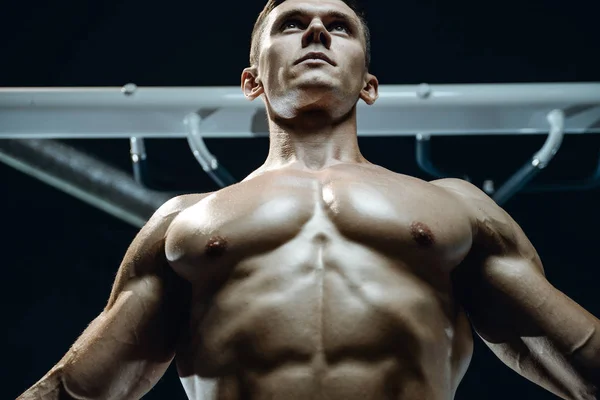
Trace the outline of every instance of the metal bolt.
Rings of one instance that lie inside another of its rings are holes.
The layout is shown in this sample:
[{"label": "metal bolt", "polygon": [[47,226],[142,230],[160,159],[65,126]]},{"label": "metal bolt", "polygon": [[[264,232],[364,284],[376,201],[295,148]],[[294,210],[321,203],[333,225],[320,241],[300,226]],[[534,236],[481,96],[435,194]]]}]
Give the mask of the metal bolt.
[{"label": "metal bolt", "polygon": [[121,88],[121,91],[124,95],[129,96],[133,95],[136,91],[138,86],[132,83],[128,83]]},{"label": "metal bolt", "polygon": [[417,90],[417,96],[422,99],[426,99],[430,97],[432,93],[432,89],[431,88],[428,84],[424,83],[420,84]]}]

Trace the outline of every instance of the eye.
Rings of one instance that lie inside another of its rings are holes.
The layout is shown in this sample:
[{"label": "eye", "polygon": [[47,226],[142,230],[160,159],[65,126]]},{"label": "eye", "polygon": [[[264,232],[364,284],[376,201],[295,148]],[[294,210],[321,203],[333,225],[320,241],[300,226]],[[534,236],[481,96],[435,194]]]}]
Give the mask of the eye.
[{"label": "eye", "polygon": [[297,20],[288,20],[284,22],[281,27],[282,30],[295,29],[299,29],[300,27],[300,22]]},{"label": "eye", "polygon": [[346,24],[342,22],[337,22],[330,25],[330,30],[333,31],[338,32],[342,32],[349,33],[349,30]]}]

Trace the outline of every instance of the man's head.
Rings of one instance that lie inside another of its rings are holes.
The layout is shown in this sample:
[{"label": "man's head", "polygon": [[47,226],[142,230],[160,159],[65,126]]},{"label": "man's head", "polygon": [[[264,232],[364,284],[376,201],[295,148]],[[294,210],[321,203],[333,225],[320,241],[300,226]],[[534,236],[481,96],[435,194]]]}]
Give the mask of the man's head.
[{"label": "man's head", "polygon": [[[287,0],[269,0],[255,22],[251,38],[250,63],[251,66],[255,66],[258,62],[258,55],[260,51],[260,40],[264,31],[267,17],[275,8]],[[355,13],[361,24],[363,38],[365,46],[365,61],[367,68],[370,66],[371,51],[370,30],[363,12],[359,6],[356,0],[341,0]]]},{"label": "man's head", "polygon": [[269,0],[256,22],[253,33],[250,60],[252,65],[242,73],[242,90],[250,100],[264,94],[264,99],[271,111],[284,118],[291,118],[302,110],[326,109],[333,115],[346,115],[354,106],[360,97],[370,105],[376,100],[378,83],[375,77],[368,72],[370,45],[369,31],[362,14],[352,0]]}]

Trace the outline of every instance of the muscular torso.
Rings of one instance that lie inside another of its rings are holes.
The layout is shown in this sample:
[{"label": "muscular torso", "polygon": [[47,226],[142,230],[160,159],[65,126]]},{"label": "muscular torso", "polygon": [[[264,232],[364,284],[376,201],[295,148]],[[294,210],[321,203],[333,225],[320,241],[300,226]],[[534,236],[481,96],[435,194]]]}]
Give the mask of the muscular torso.
[{"label": "muscular torso", "polygon": [[452,399],[470,360],[473,340],[467,319],[453,297],[450,272],[461,262],[471,247],[472,229],[461,203],[443,188],[368,164],[340,164],[318,172],[283,169],[263,173],[210,195],[181,213],[172,223],[166,237],[166,254],[175,272],[192,283],[193,296],[190,322],[177,354],[178,369],[190,399],[403,399]]}]

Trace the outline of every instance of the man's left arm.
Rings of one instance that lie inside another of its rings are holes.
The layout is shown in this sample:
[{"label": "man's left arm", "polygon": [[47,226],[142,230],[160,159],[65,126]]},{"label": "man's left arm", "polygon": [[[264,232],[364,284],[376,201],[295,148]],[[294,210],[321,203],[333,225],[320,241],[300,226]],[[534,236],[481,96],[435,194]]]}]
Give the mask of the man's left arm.
[{"label": "man's left arm", "polygon": [[463,202],[473,222],[473,244],[470,253],[452,275],[457,297],[466,311],[477,333],[497,356],[508,366],[526,378],[564,399],[598,399],[600,386],[600,321],[548,282],[539,256],[517,223],[489,197],[476,187],[464,181],[452,179],[432,182],[455,193]]}]

